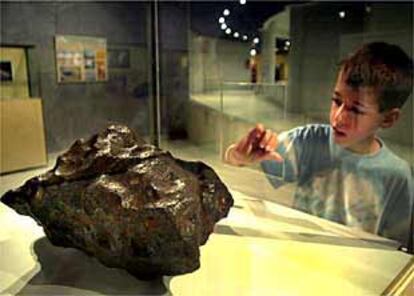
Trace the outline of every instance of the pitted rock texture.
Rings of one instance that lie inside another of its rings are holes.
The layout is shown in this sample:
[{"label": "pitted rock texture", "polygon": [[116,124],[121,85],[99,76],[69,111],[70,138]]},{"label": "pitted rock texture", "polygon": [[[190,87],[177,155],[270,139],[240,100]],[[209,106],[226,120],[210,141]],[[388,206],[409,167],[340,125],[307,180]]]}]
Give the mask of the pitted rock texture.
[{"label": "pitted rock texture", "polygon": [[126,126],[112,125],[100,133],[92,136],[88,141],[78,140],[64,153],[58,157],[55,167],[44,174],[30,179],[21,187],[10,191],[2,196],[1,201],[21,214],[31,216],[43,227],[47,237],[54,245],[77,248],[95,257],[105,265],[111,267],[123,268],[140,279],[150,279],[164,275],[174,275],[186,273],[196,270],[200,265],[200,255],[199,246],[205,244],[216,222],[227,215],[233,203],[230,193],[213,170],[202,162],[190,162],[176,159],[169,153],[146,143],[140,139]]}]

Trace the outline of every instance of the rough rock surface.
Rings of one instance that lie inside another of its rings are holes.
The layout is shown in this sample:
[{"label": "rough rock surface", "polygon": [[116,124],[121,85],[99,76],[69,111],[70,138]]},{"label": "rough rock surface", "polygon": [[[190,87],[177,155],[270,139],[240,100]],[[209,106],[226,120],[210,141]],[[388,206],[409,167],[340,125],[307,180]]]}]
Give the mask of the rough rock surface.
[{"label": "rough rock surface", "polygon": [[174,275],[195,271],[199,266],[199,246],[205,244],[217,221],[226,216],[233,204],[233,200],[226,187],[211,168],[200,162],[188,162],[173,158],[171,154],[146,143],[137,137],[129,128],[119,125],[112,125],[102,132],[93,136],[87,141],[77,140],[68,151],[58,157],[55,167],[44,174],[28,180],[22,187],[9,191],[0,200],[21,214],[31,216],[42,226],[48,238],[54,245],[77,248],[97,258],[104,264],[110,267],[123,268],[138,278],[149,279],[163,275]]}]

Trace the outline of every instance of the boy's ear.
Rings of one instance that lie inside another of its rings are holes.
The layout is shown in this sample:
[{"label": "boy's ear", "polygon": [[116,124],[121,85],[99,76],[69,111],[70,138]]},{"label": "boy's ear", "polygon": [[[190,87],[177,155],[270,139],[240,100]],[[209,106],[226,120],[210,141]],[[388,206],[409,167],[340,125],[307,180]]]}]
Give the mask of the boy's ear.
[{"label": "boy's ear", "polygon": [[398,108],[394,108],[390,110],[389,110],[384,113],[384,117],[382,122],[381,125],[382,128],[389,128],[393,126],[398,120],[400,116],[401,112],[402,111]]}]

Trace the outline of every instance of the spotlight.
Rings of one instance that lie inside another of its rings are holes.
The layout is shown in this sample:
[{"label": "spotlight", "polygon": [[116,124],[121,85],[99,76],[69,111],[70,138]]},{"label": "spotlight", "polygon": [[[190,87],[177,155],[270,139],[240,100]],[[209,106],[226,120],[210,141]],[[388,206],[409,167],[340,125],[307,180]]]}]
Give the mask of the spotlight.
[{"label": "spotlight", "polygon": [[236,38],[240,37],[239,36],[239,33],[238,32],[234,32],[233,36]]},{"label": "spotlight", "polygon": [[340,11],[339,14],[340,19],[341,18],[345,18],[345,14],[346,15],[345,11]]},{"label": "spotlight", "polygon": [[256,37],[253,39],[253,43],[256,44],[258,44],[260,40],[258,39],[260,38]]},{"label": "spotlight", "polygon": [[225,31],[226,34],[231,34],[231,29],[229,28],[228,27]]},{"label": "spotlight", "polygon": [[248,38],[247,35],[243,35],[242,39],[245,41],[249,39]]},{"label": "spotlight", "polygon": [[222,26],[220,26],[222,30],[224,30],[228,27],[227,26],[224,22],[223,24],[220,25]]},{"label": "spotlight", "polygon": [[224,17],[220,17],[218,21],[219,21],[220,25],[221,24],[225,23],[225,18]]},{"label": "spotlight", "polygon": [[286,40],[285,43],[286,48],[287,47],[290,46],[291,42],[290,44],[290,41]]},{"label": "spotlight", "polygon": [[246,4],[246,0],[241,0],[239,1],[241,5],[242,5]]},{"label": "spotlight", "polygon": [[231,15],[230,14],[230,10],[228,9],[224,9],[223,14],[225,16]]},{"label": "spotlight", "polygon": [[256,56],[257,52],[256,49],[251,49],[250,52],[251,57],[252,56]]}]

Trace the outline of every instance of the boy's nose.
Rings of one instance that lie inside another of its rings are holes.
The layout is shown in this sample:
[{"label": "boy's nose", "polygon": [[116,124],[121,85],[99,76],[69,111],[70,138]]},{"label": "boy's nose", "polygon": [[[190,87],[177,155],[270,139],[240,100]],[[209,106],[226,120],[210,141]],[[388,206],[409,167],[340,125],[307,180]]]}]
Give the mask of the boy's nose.
[{"label": "boy's nose", "polygon": [[343,127],[346,126],[349,121],[349,118],[348,113],[344,104],[343,103],[336,111],[334,117],[334,121],[335,125],[339,127]]}]

